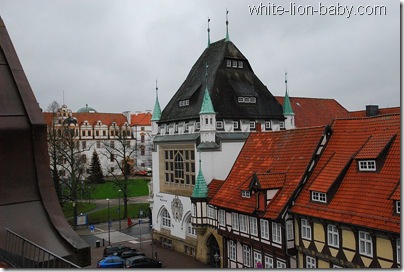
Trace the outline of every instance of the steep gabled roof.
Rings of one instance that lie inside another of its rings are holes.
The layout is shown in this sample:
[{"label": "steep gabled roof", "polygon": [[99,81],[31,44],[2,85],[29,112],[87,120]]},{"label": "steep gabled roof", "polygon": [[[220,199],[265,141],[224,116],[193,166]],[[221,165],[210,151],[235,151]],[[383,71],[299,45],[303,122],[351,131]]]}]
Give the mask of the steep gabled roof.
[{"label": "steep gabled roof", "polygon": [[[333,133],[322,155],[305,187],[296,200],[292,212],[304,215],[365,227],[399,233],[400,229],[400,217],[393,215],[393,202],[390,195],[397,186],[397,182],[400,178],[400,114],[365,118],[345,119],[335,120],[332,126]],[[384,152],[382,158],[377,164],[378,170],[373,172],[358,171],[357,155],[363,152],[364,158],[369,159],[369,156],[378,157],[380,152]],[[328,192],[331,186],[339,184],[334,196],[330,197],[328,204],[312,202],[310,198],[310,191]],[[393,196],[397,199],[397,190]]]},{"label": "steep gabled roof", "polygon": [[245,198],[241,197],[241,190],[248,190],[254,175],[260,181],[260,189],[268,189],[279,188],[278,192],[266,207],[266,212],[264,217],[273,219],[277,218],[287,203],[300,182],[309,164],[322,137],[324,131],[324,127],[315,127],[311,128],[278,131],[251,133],[244,145],[229,174],[224,183],[209,203],[213,205],[243,213],[250,213],[254,212],[256,203],[255,197]]},{"label": "steep gabled roof", "polygon": [[[238,119],[242,118],[251,119],[259,118],[270,119],[283,119],[282,107],[274,97],[254,73],[248,61],[244,56],[231,41],[226,42],[224,39],[211,44],[202,54],[192,68],[186,79],[164,109],[162,113],[160,123],[175,121],[194,119],[198,119],[206,86],[206,65],[208,65],[207,86],[214,109],[217,113],[216,118],[233,118]],[[238,103],[238,96],[253,96],[257,98],[256,104],[242,104]],[[243,68],[238,68],[226,67],[226,59],[239,60],[243,61]],[[179,107],[179,101],[189,100],[189,106]]]},{"label": "steep gabled roof", "polygon": [[[314,126],[323,126],[328,125],[332,123],[333,119],[340,118],[349,118],[349,112],[334,99],[315,98],[293,97],[289,97],[291,107],[295,116],[295,124],[297,128],[309,127]],[[285,97],[281,96],[275,96],[279,103],[283,105],[285,101]]]}]

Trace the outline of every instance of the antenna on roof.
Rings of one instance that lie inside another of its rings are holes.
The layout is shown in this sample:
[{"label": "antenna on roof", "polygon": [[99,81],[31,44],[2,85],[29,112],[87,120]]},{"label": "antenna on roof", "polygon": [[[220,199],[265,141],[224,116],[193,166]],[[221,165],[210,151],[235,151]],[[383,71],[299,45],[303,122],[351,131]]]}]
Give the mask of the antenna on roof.
[{"label": "antenna on roof", "polygon": [[208,16],[208,30],[207,28],[208,36],[208,47],[207,45],[208,49],[210,45],[210,30],[209,25],[210,19]]},{"label": "antenna on roof", "polygon": [[228,11],[226,8],[226,41],[230,41],[229,37],[228,26],[229,22],[228,21]]}]

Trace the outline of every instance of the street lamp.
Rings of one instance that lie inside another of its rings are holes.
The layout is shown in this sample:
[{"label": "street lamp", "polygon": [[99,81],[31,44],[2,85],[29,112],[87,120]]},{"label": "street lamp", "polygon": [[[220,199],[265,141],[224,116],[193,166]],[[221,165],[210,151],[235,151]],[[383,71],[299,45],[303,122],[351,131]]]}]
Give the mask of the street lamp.
[{"label": "street lamp", "polygon": [[118,208],[119,222],[119,229],[121,229],[121,214],[120,210],[121,212],[120,207],[120,201],[121,189],[117,190],[119,191],[119,204]]},{"label": "street lamp", "polygon": [[220,257],[218,253],[216,252],[214,255],[215,265],[216,263],[216,268],[218,268],[218,264],[220,260]]},{"label": "street lamp", "polygon": [[107,200],[108,210],[107,209],[108,219],[108,242],[109,246],[111,244],[110,241],[110,202],[109,198],[105,199]]}]

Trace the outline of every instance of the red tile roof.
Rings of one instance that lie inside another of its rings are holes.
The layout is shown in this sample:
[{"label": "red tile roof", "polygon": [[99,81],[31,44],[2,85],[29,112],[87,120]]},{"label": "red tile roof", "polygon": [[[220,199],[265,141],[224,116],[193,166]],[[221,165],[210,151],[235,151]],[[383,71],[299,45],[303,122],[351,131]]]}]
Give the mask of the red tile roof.
[{"label": "red tile roof", "polygon": [[131,116],[131,126],[151,126],[151,122],[152,114],[149,112],[145,112],[147,113],[143,113],[133,114]]},{"label": "red tile roof", "polygon": [[[402,113],[401,112],[401,107],[392,107],[390,108],[379,108],[378,111],[378,115],[398,114]],[[355,111],[349,112],[349,117],[351,118],[366,117],[366,110],[361,110],[359,111]]]},{"label": "red tile roof", "polygon": [[[294,97],[290,97],[291,106],[293,111],[295,115],[295,126],[299,128],[315,126],[323,126],[328,125],[332,123],[333,119],[340,118],[349,118],[349,112],[341,105],[334,99],[312,98]],[[285,98],[280,96],[274,96],[282,106]]]},{"label": "red tile roof", "polygon": [[218,191],[223,184],[225,182],[222,180],[213,179],[208,185],[208,199],[212,199],[214,196]]},{"label": "red tile roof", "polygon": [[[293,213],[376,229],[380,229],[396,233],[400,233],[400,217],[393,215],[393,201],[389,198],[400,179],[400,114],[365,118],[345,119],[335,120],[332,126],[333,131],[330,139],[310,178],[296,200],[295,205],[292,209]],[[385,162],[376,165],[381,168],[374,172],[359,171],[355,157],[363,152],[367,158],[378,156],[383,147],[387,147],[381,159]],[[340,181],[338,189],[333,197],[328,200],[328,204],[312,202],[310,198],[310,190],[328,192],[332,185],[337,185]],[[399,194],[399,190],[394,192],[394,198]],[[391,138],[391,144],[387,144]],[[397,136],[392,138],[392,134]]]},{"label": "red tile roof", "polygon": [[264,217],[271,218],[276,218],[280,213],[297,187],[312,157],[324,131],[324,127],[315,127],[311,128],[289,130],[268,132],[261,132],[251,133],[244,145],[234,165],[224,183],[209,204],[244,213],[252,213],[255,209],[255,197],[245,198],[241,197],[241,190],[245,190],[250,185],[253,174],[257,174],[261,187],[268,188],[280,188],[278,192],[273,198],[268,205]]},{"label": "red tile roof", "polygon": [[[89,121],[87,122],[91,125],[95,125],[100,120],[102,124],[111,125],[115,121],[117,125],[122,126],[126,121],[127,123],[127,118],[121,113],[72,113],[73,117],[77,118],[78,124],[82,125],[84,121]],[[44,117],[47,125],[50,126],[52,123],[52,113],[48,112],[44,112]]]}]

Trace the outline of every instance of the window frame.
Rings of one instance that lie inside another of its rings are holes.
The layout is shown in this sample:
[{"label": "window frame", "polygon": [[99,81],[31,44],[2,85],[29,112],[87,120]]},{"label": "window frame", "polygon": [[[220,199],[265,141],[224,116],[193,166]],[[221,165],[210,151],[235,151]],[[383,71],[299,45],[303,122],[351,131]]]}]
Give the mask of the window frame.
[{"label": "window frame", "polygon": [[274,268],[274,266],[273,257],[271,256],[265,255],[264,258],[264,268]]},{"label": "window frame", "polygon": [[272,242],[279,244],[282,244],[282,234],[281,225],[280,223],[272,222]]},{"label": "window frame", "polygon": [[311,241],[312,237],[311,230],[311,226],[310,222],[306,219],[301,219],[301,235],[302,239],[309,240]]},{"label": "window frame", "polygon": [[251,217],[250,215],[249,222],[250,234],[256,236],[258,236],[258,227],[257,218],[255,217]]},{"label": "window frame", "polygon": [[218,217],[219,225],[221,226],[225,226],[226,220],[226,211],[222,209],[219,209],[218,213]]},{"label": "window frame", "polygon": [[232,215],[232,230],[236,230],[239,231],[239,221],[238,214],[233,212]]},{"label": "window frame", "polygon": [[358,232],[359,251],[360,255],[366,256],[369,257],[373,257],[373,240],[369,232],[361,231]]},{"label": "window frame", "polygon": [[376,160],[358,160],[358,170],[364,172],[373,172],[377,171],[377,169]]},{"label": "window frame", "polygon": [[287,241],[295,240],[294,239],[294,230],[293,221],[291,220],[287,220],[285,224],[287,236]]},{"label": "window frame", "polygon": [[286,263],[283,261],[277,260],[277,268],[286,268]]},{"label": "window frame", "polygon": [[162,222],[162,228],[171,229],[171,218],[169,213],[167,209],[164,209],[162,212],[161,216]]},{"label": "window frame", "polygon": [[248,226],[249,224],[248,220],[248,216],[243,214],[240,214],[239,217],[239,227],[240,231],[244,233],[248,233]]},{"label": "window frame", "polygon": [[306,257],[306,263],[305,268],[317,268],[317,261],[315,257],[307,256]]},{"label": "window frame", "polygon": [[327,203],[327,197],[326,193],[315,191],[311,191],[311,200],[315,202]]},{"label": "window frame", "polygon": [[243,265],[246,267],[251,267],[251,250],[250,246],[246,245],[243,245]]},{"label": "window frame", "polygon": [[327,227],[327,236],[328,244],[329,246],[339,248],[339,232],[338,228],[334,225],[332,224],[328,224]]},{"label": "window frame", "polygon": [[236,242],[233,240],[229,240],[229,256],[230,260],[235,261],[236,261]]},{"label": "window frame", "polygon": [[269,240],[270,236],[269,238],[269,224],[268,220],[262,219],[260,219],[261,239]]}]

